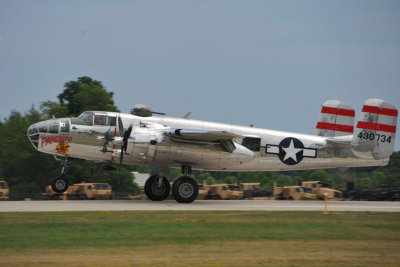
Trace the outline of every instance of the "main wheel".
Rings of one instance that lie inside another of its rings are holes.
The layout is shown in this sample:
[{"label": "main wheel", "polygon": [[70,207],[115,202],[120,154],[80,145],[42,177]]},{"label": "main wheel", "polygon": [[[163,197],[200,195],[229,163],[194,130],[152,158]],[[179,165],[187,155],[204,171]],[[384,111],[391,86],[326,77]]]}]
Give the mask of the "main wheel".
[{"label": "main wheel", "polygon": [[54,192],[58,193],[60,194],[65,192],[68,188],[69,184],[67,179],[62,176],[58,176],[60,177],[55,178],[52,183],[51,186]]},{"label": "main wheel", "polygon": [[199,188],[196,182],[196,181],[189,177],[185,176],[181,177],[173,183],[172,190],[172,194],[174,198],[177,202],[184,203],[190,203],[192,202],[197,198],[198,194]]},{"label": "main wheel", "polygon": [[166,199],[170,193],[171,187],[169,181],[166,177],[163,177],[162,180],[161,187],[159,184],[159,175],[153,175],[147,179],[144,189],[145,189],[145,193],[150,200],[155,201],[162,201]]}]

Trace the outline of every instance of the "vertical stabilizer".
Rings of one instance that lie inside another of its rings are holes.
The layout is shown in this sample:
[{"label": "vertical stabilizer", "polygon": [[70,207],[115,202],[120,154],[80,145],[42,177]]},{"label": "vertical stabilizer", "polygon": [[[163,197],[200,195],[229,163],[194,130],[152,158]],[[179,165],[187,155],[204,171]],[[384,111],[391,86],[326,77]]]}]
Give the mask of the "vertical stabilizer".
[{"label": "vertical stabilizer", "polygon": [[363,158],[380,159],[388,158],[393,153],[394,147],[398,111],[394,106],[383,100],[377,99],[370,99],[365,102],[355,131],[352,140],[352,148],[354,153],[358,156]]},{"label": "vertical stabilizer", "polygon": [[320,136],[331,137],[335,137],[340,136],[349,135],[353,134],[354,126],[354,120],[355,114],[354,109],[350,106],[340,101],[334,100],[327,100],[323,105],[319,119],[316,128],[316,135]]}]

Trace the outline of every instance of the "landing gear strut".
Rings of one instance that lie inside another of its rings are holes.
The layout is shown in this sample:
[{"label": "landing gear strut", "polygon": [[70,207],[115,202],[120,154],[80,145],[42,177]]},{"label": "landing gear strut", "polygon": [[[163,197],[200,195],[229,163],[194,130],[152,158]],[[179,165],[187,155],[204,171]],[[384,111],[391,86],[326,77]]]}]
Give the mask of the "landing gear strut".
[{"label": "landing gear strut", "polygon": [[60,194],[65,192],[68,188],[69,184],[67,179],[66,179],[65,175],[67,171],[67,167],[68,158],[66,157],[62,162],[62,170],[60,175],[52,181],[51,188],[52,186],[53,191]]}]

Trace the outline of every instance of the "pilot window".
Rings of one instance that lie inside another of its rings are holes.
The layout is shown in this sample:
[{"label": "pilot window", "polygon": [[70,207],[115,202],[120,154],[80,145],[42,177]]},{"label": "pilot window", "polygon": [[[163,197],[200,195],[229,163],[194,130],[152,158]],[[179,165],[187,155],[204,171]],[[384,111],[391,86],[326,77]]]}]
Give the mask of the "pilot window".
[{"label": "pilot window", "polygon": [[103,115],[95,115],[94,120],[94,125],[104,125],[105,127],[107,120],[107,116]]},{"label": "pilot window", "polygon": [[110,117],[109,115],[107,125],[110,126],[116,126],[116,117]]},{"label": "pilot window", "polygon": [[[83,113],[78,117],[84,122],[82,123],[85,123],[87,125],[93,125],[93,114],[89,112],[85,112]],[[79,123],[72,121],[72,123],[78,124],[82,124],[80,123]]]},{"label": "pilot window", "polygon": [[243,137],[242,145],[247,148],[253,151],[260,151],[261,142],[261,138],[253,137],[245,137],[244,139]]}]

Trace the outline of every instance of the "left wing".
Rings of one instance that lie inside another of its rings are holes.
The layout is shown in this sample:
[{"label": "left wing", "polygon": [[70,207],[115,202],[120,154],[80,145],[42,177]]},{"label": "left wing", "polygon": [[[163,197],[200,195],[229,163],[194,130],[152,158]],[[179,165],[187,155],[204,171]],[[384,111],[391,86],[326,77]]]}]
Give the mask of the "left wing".
[{"label": "left wing", "polygon": [[187,141],[195,143],[197,142],[214,143],[218,143],[224,140],[231,140],[235,138],[243,138],[243,136],[225,131],[209,131],[193,130],[179,129],[175,129],[174,131],[164,134],[169,138],[174,141],[183,141],[183,142]]},{"label": "left wing", "polygon": [[206,144],[218,144],[222,146],[226,151],[230,153],[234,153],[243,154],[249,157],[254,157],[254,153],[252,151],[238,143],[233,141],[233,139],[238,138],[244,138],[244,136],[229,132],[225,131],[203,131],[195,130],[177,129],[164,135],[169,138],[173,141],[178,142],[182,142],[189,143],[197,145]]}]

